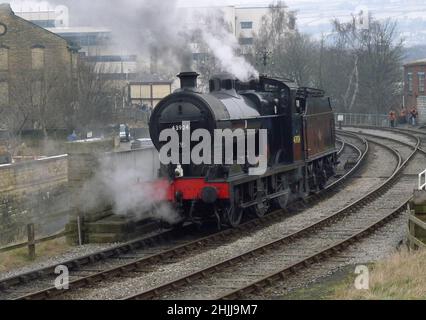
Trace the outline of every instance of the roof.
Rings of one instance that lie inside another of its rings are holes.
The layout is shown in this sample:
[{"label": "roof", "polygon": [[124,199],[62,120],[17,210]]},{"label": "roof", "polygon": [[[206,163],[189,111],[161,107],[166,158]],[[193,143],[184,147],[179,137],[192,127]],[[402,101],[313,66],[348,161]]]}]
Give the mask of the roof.
[{"label": "roof", "polygon": [[0,11],[5,14],[11,15],[12,16],[18,20],[22,22],[24,22],[38,29],[40,29],[64,41],[65,42],[67,42],[68,41],[59,35],[48,30],[48,29],[41,27],[38,25],[15,14],[15,13],[12,9],[9,3],[2,3],[4,4],[0,4]]},{"label": "roof", "polygon": [[71,34],[92,34],[107,33],[111,33],[111,30],[107,28],[86,27],[59,27],[57,28],[48,28],[46,29],[50,31],[57,34],[64,34],[62,35]]},{"label": "roof", "polygon": [[422,65],[426,66],[426,58],[424,59],[422,59],[409,62],[404,65],[405,67],[416,66],[424,66]]}]

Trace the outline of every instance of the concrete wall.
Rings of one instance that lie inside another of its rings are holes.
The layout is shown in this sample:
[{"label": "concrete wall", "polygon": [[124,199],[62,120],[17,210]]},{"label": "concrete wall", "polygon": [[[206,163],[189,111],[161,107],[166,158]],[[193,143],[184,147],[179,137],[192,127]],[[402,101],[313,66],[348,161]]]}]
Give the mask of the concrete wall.
[{"label": "concrete wall", "polygon": [[67,156],[60,156],[41,160],[0,166],[0,245],[4,245],[16,241],[22,240],[25,236],[25,226],[29,223],[35,223],[36,227],[36,233],[38,236],[51,234],[63,228],[68,219],[67,211],[69,207],[67,188],[68,188],[68,164]]}]

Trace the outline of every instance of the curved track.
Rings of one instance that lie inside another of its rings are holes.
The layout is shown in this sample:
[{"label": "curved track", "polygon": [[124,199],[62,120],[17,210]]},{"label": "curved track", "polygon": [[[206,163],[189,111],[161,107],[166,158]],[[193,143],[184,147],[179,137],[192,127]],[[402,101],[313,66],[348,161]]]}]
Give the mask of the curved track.
[{"label": "curved track", "polygon": [[[418,149],[418,143],[414,148],[410,156],[404,161],[399,152],[386,145],[376,141],[373,143],[387,150],[397,159],[397,165],[393,173],[385,182],[362,198],[333,214],[300,230],[253,249],[174,280],[160,286],[127,297],[126,299],[190,299],[196,297],[207,299],[233,299],[243,297],[247,294],[272,284],[277,280],[287,277],[290,274],[319,261],[343,249],[388,221],[404,210],[406,201],[387,214],[378,218],[374,213],[367,217],[362,213],[367,206],[373,206],[376,200],[387,193],[390,188],[394,185],[405,166]],[[277,265],[285,265],[284,269],[276,266]],[[319,237],[323,241],[316,241]]]},{"label": "curved track", "polygon": [[[171,231],[136,241],[88,256],[63,263],[70,268],[71,278],[70,288],[66,293],[116,276],[120,276],[149,267],[158,262],[193,255],[202,250],[207,246],[216,246],[222,243],[231,241],[236,238],[246,236],[255,230],[275,223],[285,218],[282,210],[268,215],[264,218],[251,220],[235,229],[230,229],[188,241],[183,241],[183,244],[175,245],[169,242],[176,240],[176,234]],[[47,268],[0,281],[0,299],[43,299],[61,296],[64,292],[55,289],[52,285],[55,277],[53,273],[56,266],[52,266]],[[339,153],[343,153],[345,149],[357,158],[356,165],[340,178],[329,185],[325,190],[311,196],[302,203],[296,203],[295,207],[302,205],[312,205],[336,192],[364,163],[369,150],[367,142],[354,134],[352,138],[358,141],[358,146],[352,143],[341,141]],[[164,248],[156,248],[157,242],[164,243]],[[108,263],[112,260],[120,263],[114,263],[112,267],[108,267]],[[187,231],[192,227],[187,227]]]}]

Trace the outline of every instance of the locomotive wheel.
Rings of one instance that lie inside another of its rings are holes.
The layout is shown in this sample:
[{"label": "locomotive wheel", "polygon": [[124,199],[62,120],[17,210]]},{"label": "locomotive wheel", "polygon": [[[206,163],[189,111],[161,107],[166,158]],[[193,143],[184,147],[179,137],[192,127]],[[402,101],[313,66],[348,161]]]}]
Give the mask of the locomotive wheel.
[{"label": "locomotive wheel", "polygon": [[259,203],[254,206],[250,208],[250,210],[256,217],[261,218],[265,216],[265,215],[269,210],[269,204],[266,199],[265,201],[260,201]]},{"label": "locomotive wheel", "polygon": [[237,227],[241,222],[243,215],[243,210],[240,206],[239,208],[240,198],[240,190],[241,189],[237,188],[234,191],[234,203],[230,203],[230,206],[224,209],[225,216],[225,220],[229,226],[233,228]]},{"label": "locomotive wheel", "polygon": [[278,197],[273,200],[274,206],[279,209],[286,209],[289,199],[290,194],[290,190],[288,190],[288,193],[286,195]]},{"label": "locomotive wheel", "polygon": [[278,209],[286,209],[290,196],[291,192],[290,188],[288,185],[285,175],[279,175],[281,176],[277,176],[276,187],[276,192],[286,192],[285,194],[277,198],[274,198],[272,201],[273,206]]},{"label": "locomotive wheel", "polygon": [[251,183],[249,193],[252,200],[256,200],[256,205],[252,206],[248,209],[250,214],[256,217],[260,218],[264,217],[267,212],[269,211],[270,205],[267,199],[265,199],[266,197],[266,192],[262,190],[258,191],[255,183]]},{"label": "locomotive wheel", "polygon": [[231,227],[234,228],[240,225],[243,215],[243,210],[240,208],[236,208],[233,206],[230,207],[225,209],[225,216],[227,224]]}]

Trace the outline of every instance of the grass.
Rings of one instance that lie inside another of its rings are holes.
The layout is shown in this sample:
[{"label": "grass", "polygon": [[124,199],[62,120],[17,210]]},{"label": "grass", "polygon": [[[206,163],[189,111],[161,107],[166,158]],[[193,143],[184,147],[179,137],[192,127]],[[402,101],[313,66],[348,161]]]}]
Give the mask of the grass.
[{"label": "grass", "polygon": [[44,259],[58,255],[65,252],[71,248],[66,242],[65,238],[61,238],[41,243],[36,245],[36,260],[31,261],[28,256],[28,250],[26,247],[7,252],[0,253],[0,272],[4,272],[8,271],[27,265],[31,262],[35,262],[40,261]]},{"label": "grass", "polygon": [[426,250],[412,252],[402,251],[395,254],[387,259],[370,266],[370,275],[369,290],[358,290],[354,288],[354,283],[356,275],[352,274],[339,284],[334,287],[334,293],[329,296],[330,299],[354,300],[389,300],[396,299],[401,300],[426,299]]}]

